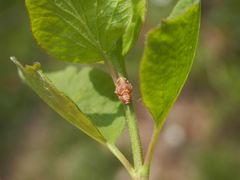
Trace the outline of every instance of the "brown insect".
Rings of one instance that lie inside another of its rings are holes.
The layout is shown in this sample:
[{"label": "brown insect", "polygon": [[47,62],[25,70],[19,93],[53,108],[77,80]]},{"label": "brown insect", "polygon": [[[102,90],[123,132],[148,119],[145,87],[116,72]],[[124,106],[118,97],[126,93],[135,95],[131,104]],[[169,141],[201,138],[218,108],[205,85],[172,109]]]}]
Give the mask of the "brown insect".
[{"label": "brown insect", "polygon": [[123,77],[119,77],[117,80],[115,85],[116,85],[115,93],[118,97],[120,101],[124,104],[130,104],[132,98],[132,94],[133,88],[132,86],[127,79]]}]

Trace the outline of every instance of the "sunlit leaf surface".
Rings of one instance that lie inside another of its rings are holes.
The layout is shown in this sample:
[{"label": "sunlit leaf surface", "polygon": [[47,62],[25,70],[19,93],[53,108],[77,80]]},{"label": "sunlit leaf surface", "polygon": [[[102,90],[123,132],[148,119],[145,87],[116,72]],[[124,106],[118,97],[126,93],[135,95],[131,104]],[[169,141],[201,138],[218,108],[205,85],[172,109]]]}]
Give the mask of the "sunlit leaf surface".
[{"label": "sunlit leaf surface", "polygon": [[145,104],[153,116],[156,126],[162,127],[161,126],[168,112],[174,103],[182,88],[187,78],[191,68],[197,45],[200,25],[200,0],[180,0],[171,14],[167,19],[163,20],[160,26],[150,31],[148,35],[143,59],[140,67],[141,89],[143,100]]},{"label": "sunlit leaf surface", "polygon": [[21,77],[46,103],[65,119],[80,129],[93,138],[103,143],[107,142],[114,143],[121,133],[125,125],[125,121],[123,116],[121,104],[114,95],[114,86],[109,76],[102,71],[90,68],[77,69],[76,67],[68,67],[64,70],[63,70],[45,75],[40,68],[40,64],[35,64],[32,66],[23,66],[16,60],[13,61],[18,67]]}]

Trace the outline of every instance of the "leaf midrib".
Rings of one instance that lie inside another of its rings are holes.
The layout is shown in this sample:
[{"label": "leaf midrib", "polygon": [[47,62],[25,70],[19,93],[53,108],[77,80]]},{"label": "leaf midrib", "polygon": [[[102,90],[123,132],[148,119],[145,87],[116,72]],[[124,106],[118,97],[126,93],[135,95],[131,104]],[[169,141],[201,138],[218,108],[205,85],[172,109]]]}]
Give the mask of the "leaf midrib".
[{"label": "leaf midrib", "polygon": [[[50,4],[52,5],[56,8],[57,8],[65,13],[66,13],[71,16],[75,19],[79,21],[87,32],[88,34],[92,39],[91,41],[89,38],[88,38],[82,35],[80,31],[79,31],[77,27],[74,26],[67,20],[61,15],[57,13],[53,13],[56,15],[60,18],[66,23],[69,25],[82,37],[90,44],[94,47],[98,49],[100,48],[94,44],[100,44],[96,42],[98,42],[94,37],[92,33],[89,29],[88,25],[83,22],[85,21],[82,21],[80,15],[76,17],[76,16],[67,10],[62,7],[57,5],[53,3]],[[94,43],[92,41],[93,39]]]},{"label": "leaf midrib", "polygon": [[[161,119],[165,119],[166,117],[166,116],[170,110],[170,108],[175,102],[181,92],[180,90],[184,87],[185,83],[184,83],[175,91],[178,91],[177,95],[172,102],[169,100],[166,106],[168,110],[164,113],[162,113],[162,112],[157,115],[156,120],[158,120],[157,126],[160,125],[161,127]],[[198,3],[196,3],[191,6],[187,8],[185,8],[185,9],[181,14],[176,17],[174,16],[166,19],[166,23],[167,21],[170,22],[175,21],[181,17],[182,16],[184,16],[184,12],[188,11],[194,8],[197,4]],[[191,67],[193,63],[193,61],[189,61],[188,67]],[[192,27],[193,30],[192,33],[193,34],[198,30]],[[179,61],[175,60],[175,66],[177,66],[178,62]],[[187,75],[184,80],[184,82],[187,80],[188,76],[188,75]],[[192,19],[192,22],[196,20],[197,19]],[[195,55],[194,53],[193,55],[192,60]],[[196,42],[195,46],[196,46],[198,42]],[[189,72],[187,73],[189,74]]]},{"label": "leaf midrib", "polygon": [[[60,18],[66,23],[70,26],[88,43],[94,47],[87,47],[89,48],[97,51],[100,56],[101,56],[103,60],[109,60],[107,59],[106,58],[106,52],[102,46],[99,36],[99,31],[97,31],[97,38],[94,37],[93,33],[90,29],[88,25],[86,16],[84,12],[85,12],[80,2],[79,4],[83,14],[84,20],[82,18],[79,13],[79,12],[73,5],[73,4],[72,0],[69,0],[72,2],[70,3],[65,0],[64,0],[65,4],[71,8],[76,14],[71,13],[70,11],[56,4],[52,3],[50,4],[54,6],[53,7],[57,8],[65,13],[66,13],[74,18],[81,23],[85,30],[86,30],[87,34],[91,39],[90,39],[87,37],[82,35],[80,31],[79,32],[78,27],[76,27],[65,18],[59,14],[57,13],[54,14],[56,15]],[[118,7],[120,1],[118,0],[115,7],[113,11],[110,19],[107,24],[107,26],[109,29],[112,25],[112,18],[114,14],[114,13]],[[98,9],[99,5],[98,0],[97,0],[96,9],[96,16],[97,18],[96,20],[97,24],[97,28],[98,26],[98,20],[99,22],[98,13]],[[131,14],[131,18],[128,24],[128,25],[131,23],[132,19],[133,7],[132,0],[131,1],[131,8],[132,12]]]}]

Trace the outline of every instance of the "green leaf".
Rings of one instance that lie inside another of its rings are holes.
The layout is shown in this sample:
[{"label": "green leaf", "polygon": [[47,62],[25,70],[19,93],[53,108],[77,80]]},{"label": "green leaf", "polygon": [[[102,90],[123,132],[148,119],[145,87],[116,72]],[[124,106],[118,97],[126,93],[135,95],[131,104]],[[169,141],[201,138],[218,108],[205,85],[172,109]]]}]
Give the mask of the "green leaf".
[{"label": "green leaf", "polygon": [[132,2],[132,13],[131,20],[129,23],[125,33],[123,37],[123,46],[122,53],[123,55],[127,54],[127,53],[137,39],[141,28],[141,26],[144,20],[145,14],[145,12],[146,0],[131,0]]},{"label": "green leaf", "polygon": [[109,142],[113,142],[119,137],[123,130],[125,126],[125,120],[122,106],[114,92],[115,87],[110,76],[106,73],[100,70],[87,67],[80,69],[80,70],[75,67],[71,66],[64,70],[53,73],[48,74],[48,76],[53,83],[59,90],[63,92],[76,103],[79,108],[85,114],[89,117],[93,123],[99,130],[107,140]]},{"label": "green leaf", "polygon": [[187,78],[191,68],[197,45],[200,25],[200,0],[180,0],[173,12],[166,20],[162,21],[161,26],[151,31],[148,36],[143,59],[140,67],[141,89],[143,100],[155,120],[156,126],[160,128],[164,121],[170,109],[173,105],[177,98]]},{"label": "green leaf", "polygon": [[61,70],[57,72],[44,75],[40,68],[40,64],[36,64],[32,66],[28,66],[23,67],[16,59],[14,62],[18,67],[21,76],[24,81],[52,108],[65,119],[99,142],[103,143],[107,142],[114,143],[121,133],[125,125],[125,122],[122,111],[122,107],[120,103],[114,95],[114,86],[109,76],[102,71],[90,68],[84,68],[80,70],[75,67],[68,67],[64,70]]},{"label": "green leaf", "polygon": [[[61,60],[73,62],[86,63],[92,63],[105,60],[107,55],[112,53],[115,49],[117,45],[123,38],[124,33],[127,30],[124,41],[129,47],[133,40],[132,36],[136,36],[137,28],[139,25],[139,14],[141,14],[141,7],[140,0],[26,0],[27,9],[28,9],[31,21],[32,31],[40,46],[46,50],[51,55]],[[128,48],[124,50],[125,54],[129,48]]]}]

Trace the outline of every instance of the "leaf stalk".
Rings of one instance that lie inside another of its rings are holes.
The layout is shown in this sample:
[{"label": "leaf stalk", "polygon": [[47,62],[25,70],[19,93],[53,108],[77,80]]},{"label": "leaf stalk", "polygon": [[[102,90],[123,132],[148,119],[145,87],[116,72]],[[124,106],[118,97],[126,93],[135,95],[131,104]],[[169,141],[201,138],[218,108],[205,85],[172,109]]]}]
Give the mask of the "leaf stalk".
[{"label": "leaf stalk", "polygon": [[109,149],[122,164],[126,169],[131,176],[132,177],[134,177],[135,173],[134,169],[128,160],[117,147],[113,144],[107,143],[107,146]]},{"label": "leaf stalk", "polygon": [[144,160],[145,158],[144,163],[144,167],[146,171],[146,175],[147,173],[149,177],[150,172],[150,168],[154,153],[154,151],[155,151],[158,140],[159,135],[161,131],[162,127],[164,123],[164,121],[162,121],[162,122],[157,128],[155,125],[153,132],[150,142],[148,146],[148,147]]}]

